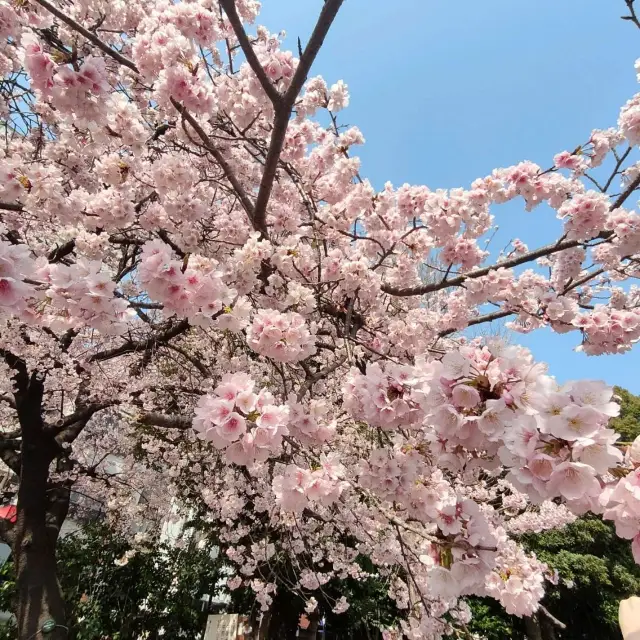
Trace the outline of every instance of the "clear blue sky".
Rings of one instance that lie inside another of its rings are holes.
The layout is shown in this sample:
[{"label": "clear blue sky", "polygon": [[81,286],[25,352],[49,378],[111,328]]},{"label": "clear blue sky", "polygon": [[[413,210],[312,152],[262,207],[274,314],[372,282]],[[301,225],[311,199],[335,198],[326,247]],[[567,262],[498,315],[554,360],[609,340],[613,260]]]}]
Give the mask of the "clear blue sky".
[{"label": "clear blue sky", "polygon": [[[586,141],[592,129],[614,126],[620,106],[638,90],[633,64],[640,55],[640,30],[619,18],[625,11],[624,0],[537,0],[529,3],[510,0],[346,0],[311,73],[323,75],[329,84],[341,78],[350,86],[351,106],[340,114],[341,123],[357,125],[365,135],[366,145],[358,149],[364,173],[378,189],[388,180],[397,186],[406,182],[435,188],[468,187],[475,178],[487,175],[491,170],[527,159],[548,167],[555,153]],[[517,341],[530,347],[537,358],[550,363],[550,372],[561,381],[580,377],[599,378],[640,393],[640,345],[626,355],[590,357],[573,351],[580,335],[559,336],[545,330],[526,336],[515,335]],[[553,239],[558,224],[551,209],[541,208],[526,214],[520,201],[492,210],[501,229],[495,241],[496,249],[518,236],[532,248]],[[306,42],[322,5],[322,0],[264,0],[260,22],[273,31],[286,30],[288,47],[296,50],[296,37]]]}]

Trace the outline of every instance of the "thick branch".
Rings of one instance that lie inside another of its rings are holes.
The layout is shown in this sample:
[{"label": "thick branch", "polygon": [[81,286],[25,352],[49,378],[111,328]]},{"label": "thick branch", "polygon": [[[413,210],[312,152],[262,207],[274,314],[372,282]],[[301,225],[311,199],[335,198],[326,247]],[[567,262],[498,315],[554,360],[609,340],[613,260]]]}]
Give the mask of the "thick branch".
[{"label": "thick branch", "polygon": [[258,194],[253,212],[253,223],[255,228],[266,236],[266,212],[272,189],[292,109],[306,79],[310,69],[338,12],[343,0],[326,0],[310,39],[302,55],[289,87],[276,109],[272,133]]},{"label": "thick branch", "polygon": [[167,244],[171,247],[174,252],[181,258],[185,258],[186,254],[170,237],[167,231],[161,228],[158,232],[158,236]]},{"label": "thick branch", "polygon": [[135,64],[130,60],[103,42],[93,33],[89,31],[77,22],[59,10],[54,6],[45,0],[35,0],[38,4],[44,8],[75,31],[83,36],[102,51],[124,66],[125,66],[137,73],[139,72]]},{"label": "thick branch", "polygon": [[612,205],[611,209],[614,210],[622,206],[628,198],[640,185],[640,173],[620,195],[615,201]]},{"label": "thick branch", "polygon": [[190,354],[183,349],[175,345],[169,343],[165,345],[168,349],[172,350],[181,355],[191,363],[201,374],[205,378],[210,377],[211,373],[209,369],[196,357]]},{"label": "thick branch", "polygon": [[0,202],[0,209],[2,209],[10,211],[15,211],[19,212],[23,211],[23,205],[18,203],[17,203]]},{"label": "thick branch", "polygon": [[[454,286],[459,286],[469,279],[473,279],[484,276],[492,271],[502,268],[511,268],[564,250],[582,245],[583,241],[575,240],[567,240],[544,246],[511,259],[499,262],[489,266],[480,268],[457,277],[414,287],[402,288],[397,288],[384,285],[381,288],[384,293],[402,297],[426,294]],[[612,231],[604,231],[596,237],[602,239],[609,239],[612,235]]]},{"label": "thick branch", "polygon": [[347,360],[347,355],[337,360],[332,364],[322,369],[316,373],[308,376],[304,384],[303,384],[298,392],[297,397],[298,401],[302,400],[307,391],[309,391],[315,383],[326,377],[335,371]]},{"label": "thick branch", "polygon": [[53,263],[57,262],[73,252],[75,248],[75,238],[61,245],[52,250],[48,255],[48,260]]},{"label": "thick branch", "polygon": [[[517,309],[507,310],[498,311],[479,316],[469,321],[467,327],[490,322],[518,313]],[[583,277],[568,285],[560,294],[564,295],[570,291],[586,283],[604,272],[604,269],[601,268],[589,273]],[[457,332],[457,329],[449,329],[440,332],[438,337],[444,337]]]},{"label": "thick branch", "polygon": [[[502,268],[511,268],[571,248],[583,245],[584,241],[572,240],[563,241],[547,245],[514,258],[483,267],[451,279],[445,279],[439,282],[431,283],[415,287],[401,288],[401,289],[384,285],[381,288],[383,292],[391,295],[403,297],[430,293],[453,286],[459,286],[469,279],[481,277],[495,270]],[[620,196],[612,203],[611,210],[619,209],[634,191],[640,186],[640,174],[630,184]],[[592,239],[610,240],[613,231],[603,231]]]},{"label": "thick branch", "polygon": [[152,413],[144,413],[137,417],[137,423],[147,426],[154,426],[166,428],[180,429],[184,430],[190,428],[192,424],[192,420],[184,416],[167,416],[162,414],[150,412]]},{"label": "thick branch", "polygon": [[344,0],[325,0],[324,5],[309,41],[302,54],[291,83],[285,94],[283,99],[285,106],[292,107],[307,77],[313,63],[336,16]]},{"label": "thick branch", "polygon": [[107,401],[109,402],[93,403],[83,408],[66,417],[53,426],[53,430],[56,435],[56,439],[59,443],[72,442],[79,434],[93,416],[97,412],[114,405],[117,401]]},{"label": "thick branch", "polygon": [[224,9],[230,22],[247,61],[273,105],[276,106],[280,103],[281,97],[279,93],[268,77],[263,67],[260,63],[242,25],[242,22],[237,12],[235,5],[235,0],[220,0],[220,4]]},{"label": "thick branch", "polygon": [[622,16],[623,20],[631,21],[633,23],[640,29],[640,20],[639,20],[635,10],[634,3],[635,0],[624,0],[631,14],[627,16]]},{"label": "thick branch", "polygon": [[563,630],[567,628],[566,624],[565,624],[559,620],[548,611],[544,606],[540,605],[539,609],[554,625]]}]

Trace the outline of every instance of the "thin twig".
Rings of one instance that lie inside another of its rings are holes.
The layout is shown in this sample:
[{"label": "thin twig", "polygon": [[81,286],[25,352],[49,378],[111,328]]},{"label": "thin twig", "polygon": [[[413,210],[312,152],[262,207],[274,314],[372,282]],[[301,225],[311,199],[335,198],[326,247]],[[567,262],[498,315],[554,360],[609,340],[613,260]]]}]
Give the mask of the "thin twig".
[{"label": "thin twig", "polygon": [[256,230],[263,231],[255,225],[253,212],[254,208],[244,189],[238,180],[234,172],[222,154],[212,143],[208,135],[194,117],[188,112],[184,106],[179,103],[173,98],[170,99],[173,105],[194,130],[202,142],[204,148],[212,154],[222,169],[227,179],[231,184],[243,207],[253,225]]}]

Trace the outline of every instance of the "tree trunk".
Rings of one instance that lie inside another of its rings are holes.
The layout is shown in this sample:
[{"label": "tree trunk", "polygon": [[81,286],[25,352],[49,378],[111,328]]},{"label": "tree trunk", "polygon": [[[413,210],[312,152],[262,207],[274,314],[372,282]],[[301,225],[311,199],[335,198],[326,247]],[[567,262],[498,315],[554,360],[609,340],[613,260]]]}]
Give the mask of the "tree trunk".
[{"label": "tree trunk", "polygon": [[[48,522],[48,510],[51,500],[47,490],[49,467],[52,458],[44,442],[26,444],[23,448],[20,487],[18,493],[17,518],[13,533],[13,549],[18,593],[17,616],[19,640],[33,639],[62,640],[68,638],[64,602],[57,576],[55,549],[59,530],[58,522]],[[43,626],[53,624],[56,628],[43,634]],[[66,505],[62,505],[66,515],[69,500],[66,494]],[[65,496],[60,495],[60,499],[64,504]],[[56,492],[57,488],[51,488],[49,492]]]},{"label": "tree trunk", "polygon": [[526,633],[528,640],[543,640],[542,630],[537,612],[532,615],[533,616],[525,617],[524,620]]},{"label": "tree trunk", "polygon": [[557,636],[555,628],[553,623],[549,620],[542,617],[540,618],[542,633],[543,631],[543,640],[557,640]]},{"label": "tree trunk", "polygon": [[49,468],[51,463],[62,452],[51,431],[46,430],[42,415],[42,401],[44,389],[44,377],[35,370],[29,377],[23,363],[18,365],[19,370],[14,378],[19,389],[15,395],[22,436],[20,463],[20,479],[17,504],[17,516],[11,537],[15,565],[18,596],[17,608],[18,640],[65,640],[68,636],[63,598],[57,576],[55,550],[60,528],[68,510],[70,494],[68,485],[60,484],[54,485],[49,482]]},{"label": "tree trunk", "polygon": [[317,634],[320,618],[319,614],[317,610],[307,616],[309,620],[309,625],[306,630],[300,629],[298,636],[300,640],[317,640]]},{"label": "tree trunk", "polygon": [[268,630],[270,625],[271,619],[271,611],[267,611],[261,616],[259,624],[256,625],[257,629],[256,640],[266,640],[268,636]]},{"label": "tree trunk", "polygon": [[[52,483],[49,478],[49,466],[57,458],[59,471],[68,470],[69,454],[61,445],[74,440],[101,405],[82,407],[82,394],[78,392],[75,420],[67,420],[65,431],[46,425],[43,416],[44,385],[47,371],[33,370],[30,374],[25,360],[0,348],[0,356],[13,371],[15,407],[20,425],[20,443],[14,443],[9,439],[4,441],[0,457],[11,470],[19,476],[19,483],[15,524],[5,520],[0,521],[0,537],[11,545],[16,575],[18,640],[66,640],[69,636],[66,623],[64,602],[57,576],[56,559],[56,543],[70,504],[70,483],[66,481]],[[23,336],[26,343],[31,343],[29,336]]]}]

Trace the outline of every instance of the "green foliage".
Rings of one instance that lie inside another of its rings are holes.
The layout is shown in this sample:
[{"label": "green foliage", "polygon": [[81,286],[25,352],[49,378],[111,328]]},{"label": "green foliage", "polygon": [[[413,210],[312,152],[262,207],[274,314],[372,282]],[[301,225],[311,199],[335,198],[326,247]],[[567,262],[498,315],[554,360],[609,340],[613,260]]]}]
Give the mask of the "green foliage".
[{"label": "green foliage", "polygon": [[615,395],[619,397],[619,401],[621,409],[619,417],[610,420],[610,427],[614,429],[621,434],[621,441],[626,442],[632,442],[640,433],[640,396],[635,395],[624,389],[619,387],[614,387]]},{"label": "green foliage", "polygon": [[[560,640],[583,640],[595,638],[599,640],[621,640],[617,617],[619,601],[640,593],[640,567],[634,563],[628,542],[617,537],[614,526],[597,516],[589,515],[580,518],[563,529],[523,536],[522,541],[527,549],[558,572],[560,581],[556,587],[549,585],[543,604],[555,617],[567,625],[565,631],[555,630],[555,636]],[[491,640],[506,638],[524,638],[522,621],[507,614],[491,599],[473,598],[470,602],[474,615],[469,629]]]},{"label": "green foliage", "polygon": [[500,604],[495,600],[488,598],[469,597],[467,601],[471,609],[473,617],[468,626],[470,631],[488,640],[503,640],[507,638],[514,640],[523,640],[525,637],[520,630],[521,624],[519,620],[511,616],[506,615]]},{"label": "green foliage", "polygon": [[[328,605],[325,609],[325,614],[327,618],[327,629],[340,638],[376,638],[375,630],[392,626],[397,622],[398,612],[396,605],[388,596],[388,584],[380,578],[372,578],[362,581],[348,578],[344,580],[331,582],[325,591],[333,600],[337,600],[344,595],[350,606],[346,612],[338,615],[332,613]],[[373,572],[373,567],[367,558],[359,558],[359,564],[367,571]]]},{"label": "green foliage", "polygon": [[[0,569],[0,611],[7,612],[12,610],[13,601],[16,590],[15,579],[12,562],[6,562]],[[17,636],[17,629],[13,621],[8,621],[4,624],[0,623],[0,640],[14,640]]]},{"label": "green foliage", "polygon": [[[200,597],[218,592],[217,584],[224,576],[221,558],[213,560],[207,552],[192,548],[182,549],[154,542],[133,554],[123,566],[115,563],[132,549],[127,540],[102,524],[92,524],[77,534],[60,541],[58,552],[58,566],[61,585],[69,607],[70,638],[74,640],[126,640],[140,636],[154,638],[162,631],[162,638],[197,638],[204,627],[206,613],[201,612]],[[559,640],[595,638],[602,640],[620,640],[616,611],[620,600],[640,592],[640,567],[633,561],[628,542],[616,537],[614,527],[597,516],[585,516],[563,529],[522,536],[523,545],[559,572],[559,585],[549,589],[543,604],[551,613],[568,625],[566,631],[555,631]],[[398,612],[387,594],[387,585],[382,579],[372,578],[365,581],[350,580],[332,581],[324,586],[318,609],[326,616],[328,630],[344,638],[377,637],[376,629],[393,625]],[[491,599],[473,597],[468,600],[474,615],[468,629],[489,640],[526,639],[522,620],[505,614],[498,603]],[[624,442],[632,442],[640,432],[640,398],[616,386],[615,391],[621,402],[621,414],[610,423]],[[277,593],[274,609],[280,619],[276,624],[280,630],[295,631],[300,614],[304,611],[304,600],[282,589]],[[0,610],[11,610],[15,592],[13,565],[8,561],[0,570]],[[256,614],[255,594],[247,588],[233,591],[230,608],[239,613]],[[343,595],[351,605],[346,614],[336,615],[331,612],[332,604]],[[15,627],[8,623],[0,628],[0,640],[15,638]]]},{"label": "green foliage", "polygon": [[536,535],[526,536],[523,541],[542,560],[558,571],[560,578],[558,586],[549,590],[544,601],[546,607],[569,628],[558,636],[562,638],[597,638],[605,640],[620,638],[617,616],[618,603],[623,599],[640,592],[640,567],[634,562],[628,542],[617,537],[613,525],[596,516],[585,516],[561,530],[555,530]]},{"label": "green foliage", "polygon": [[[102,524],[91,524],[80,532],[60,540],[57,557],[60,583],[67,603],[70,637],[74,640],[127,640],[140,637],[157,638],[198,638],[204,628],[207,614],[201,611],[201,595],[217,593],[217,584],[224,576],[220,559],[212,559],[208,551],[193,548],[181,549],[154,541],[132,554],[124,565],[115,564],[133,550],[126,539]],[[3,568],[4,577],[10,578],[0,586],[0,606],[5,610],[11,610],[10,604],[15,594],[12,563],[8,561]]]}]

